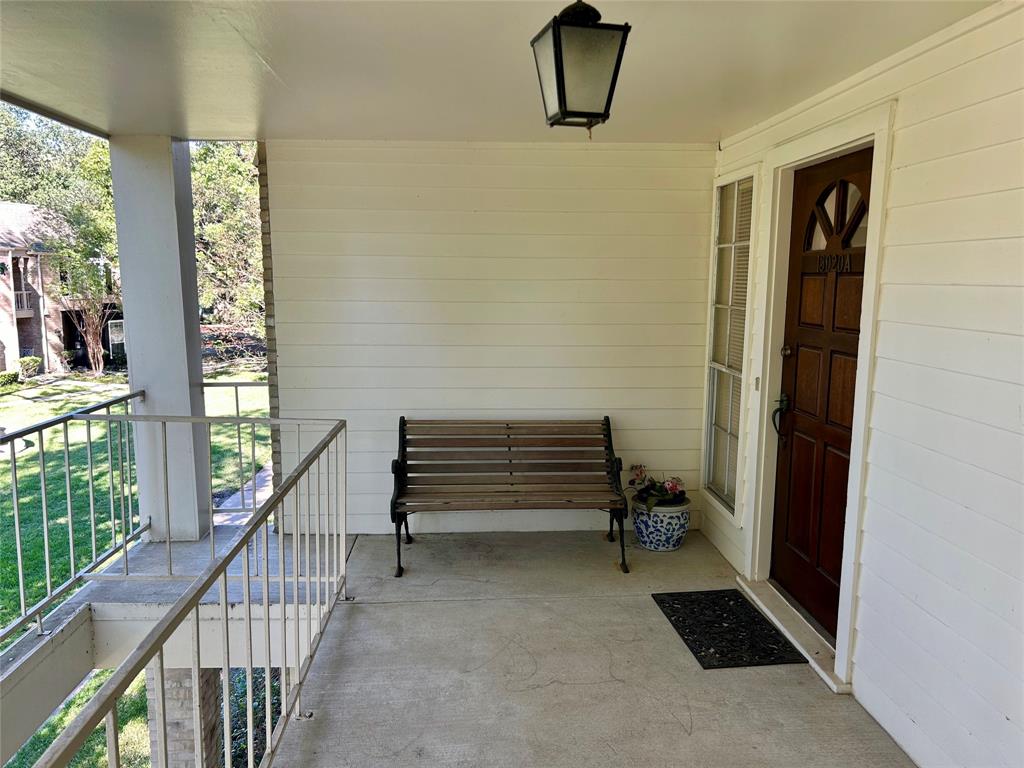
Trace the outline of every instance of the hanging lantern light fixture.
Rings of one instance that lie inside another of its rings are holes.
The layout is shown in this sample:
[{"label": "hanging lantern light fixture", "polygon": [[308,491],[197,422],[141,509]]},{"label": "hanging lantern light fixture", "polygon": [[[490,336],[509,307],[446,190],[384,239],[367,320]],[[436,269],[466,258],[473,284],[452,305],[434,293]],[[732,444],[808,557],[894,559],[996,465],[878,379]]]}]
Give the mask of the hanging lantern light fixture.
[{"label": "hanging lantern light fixture", "polygon": [[613,95],[630,26],[600,23],[601,15],[597,9],[580,0],[576,0],[550,21],[531,41],[537,67],[546,119],[549,126],[559,125],[588,128],[603,123],[609,118]]}]

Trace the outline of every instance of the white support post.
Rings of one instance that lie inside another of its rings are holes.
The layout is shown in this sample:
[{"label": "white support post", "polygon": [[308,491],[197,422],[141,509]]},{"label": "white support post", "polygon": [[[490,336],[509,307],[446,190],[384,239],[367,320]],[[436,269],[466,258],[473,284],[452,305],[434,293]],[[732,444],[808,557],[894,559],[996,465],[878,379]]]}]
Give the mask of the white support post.
[{"label": "white support post", "polygon": [[[145,390],[146,398],[135,410],[140,414],[203,416],[202,370],[189,151],[188,142],[164,136],[113,136],[110,147],[130,387]],[[207,532],[209,517],[209,452],[204,425],[168,425],[168,477],[170,505],[170,539],[195,541]],[[164,507],[164,479],[161,434],[157,424],[138,424],[134,430],[140,519],[152,521],[151,538],[164,541],[168,536]]]}]

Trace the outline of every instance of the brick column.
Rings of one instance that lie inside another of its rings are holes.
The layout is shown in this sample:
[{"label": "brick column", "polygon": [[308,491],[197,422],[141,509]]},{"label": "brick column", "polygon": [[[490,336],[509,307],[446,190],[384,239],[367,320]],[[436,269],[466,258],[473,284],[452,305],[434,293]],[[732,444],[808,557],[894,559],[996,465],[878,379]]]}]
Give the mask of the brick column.
[{"label": "brick column", "polygon": [[[168,668],[164,670],[165,688],[165,706],[167,730],[168,768],[196,768],[193,711],[193,695],[192,674],[190,669]],[[201,768],[216,768],[223,763],[223,736],[221,716],[221,681],[219,669],[201,669],[200,674],[200,705],[202,722],[205,763]],[[146,668],[147,697],[150,732],[151,753],[156,765],[158,724],[156,718],[158,693],[156,689],[154,667],[152,663]]]},{"label": "brick column", "polygon": [[[264,295],[265,295],[265,327],[267,351],[269,414],[272,418],[280,417],[277,357],[272,253],[268,174],[266,146],[263,142],[258,142],[256,158],[258,173]],[[282,475],[280,427],[271,427],[273,476],[275,487],[281,483]]]}]

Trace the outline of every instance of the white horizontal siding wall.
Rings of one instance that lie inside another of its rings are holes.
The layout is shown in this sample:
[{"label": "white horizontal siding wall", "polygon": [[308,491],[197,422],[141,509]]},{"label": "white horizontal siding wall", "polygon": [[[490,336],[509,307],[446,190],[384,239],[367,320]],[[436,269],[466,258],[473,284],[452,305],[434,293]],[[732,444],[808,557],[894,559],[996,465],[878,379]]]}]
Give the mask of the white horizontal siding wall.
[{"label": "white horizontal siding wall", "polygon": [[[342,417],[349,420],[349,522],[355,532],[387,532],[399,417],[476,418],[612,418],[616,450],[626,464],[640,461],[696,485],[699,460],[709,240],[714,148],[710,146],[587,144],[572,145],[304,142],[267,143],[281,416]],[[420,530],[487,530],[601,528],[608,518],[587,510],[416,515],[411,524]]]},{"label": "white horizontal siding wall", "polygon": [[[1024,7],[1001,4],[783,115],[725,142],[718,169],[723,172],[762,160],[769,149],[864,108],[893,99],[897,100],[882,253],[875,368],[872,386],[866,495],[856,610],[852,684],[855,695],[921,766],[1024,766],[1024,432]],[[704,531],[725,550],[750,555],[750,534],[708,519]],[[752,349],[760,349],[764,307],[757,307]],[[871,226],[879,226],[882,218],[872,211]],[[751,377],[761,368],[755,355]]]}]

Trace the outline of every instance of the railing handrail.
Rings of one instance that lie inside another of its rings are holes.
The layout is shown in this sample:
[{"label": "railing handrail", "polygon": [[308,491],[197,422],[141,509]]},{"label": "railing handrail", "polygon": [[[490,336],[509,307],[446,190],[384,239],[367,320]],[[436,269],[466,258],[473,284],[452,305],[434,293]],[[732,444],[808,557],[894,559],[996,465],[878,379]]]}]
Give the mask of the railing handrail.
[{"label": "railing handrail", "polygon": [[223,388],[234,387],[266,387],[270,383],[266,381],[256,381],[204,380],[197,385],[203,388],[214,388],[219,387]]},{"label": "railing handrail", "polygon": [[83,420],[121,422],[138,422],[208,424],[206,423],[224,424],[261,425],[268,426],[276,424],[288,425],[319,424],[335,424],[339,420],[328,418],[306,417],[283,417],[209,416],[198,417],[194,416],[173,416],[134,414],[96,414],[77,414],[72,417],[76,420]]},{"label": "railing handrail", "polygon": [[[69,725],[65,727],[35,764],[36,768],[65,765],[71,760],[121,696],[198,604],[206,593],[225,572],[233,559],[247,546],[277,507],[282,504],[287,494],[295,488],[300,478],[312,467],[314,462],[346,427],[346,420],[336,420],[333,427],[313,448],[263,504],[235,537],[228,550],[212,561],[195,579],[140,643],[117,668]],[[168,420],[176,417],[156,417]]]},{"label": "railing handrail", "polygon": [[3,434],[0,438],[0,447],[14,440],[58,426],[73,420],[80,415],[93,413],[97,411],[135,399],[145,401],[145,390],[141,389],[129,393],[76,409],[44,421]]}]

